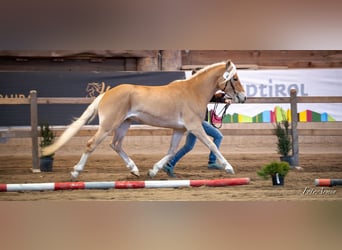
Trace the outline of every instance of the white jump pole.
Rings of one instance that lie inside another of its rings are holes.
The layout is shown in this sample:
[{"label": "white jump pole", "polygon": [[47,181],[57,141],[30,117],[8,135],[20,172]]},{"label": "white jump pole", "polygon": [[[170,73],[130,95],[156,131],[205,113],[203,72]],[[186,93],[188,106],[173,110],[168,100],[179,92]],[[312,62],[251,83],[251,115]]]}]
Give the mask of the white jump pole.
[{"label": "white jump pole", "polygon": [[49,191],[64,190],[87,189],[126,189],[149,188],[167,188],[190,187],[198,187],[203,186],[214,187],[218,187],[249,184],[251,178],[227,178],[225,179],[203,180],[161,180],[139,181],[132,181],[98,182],[67,182],[45,183],[36,183],[14,184],[0,184],[0,192],[8,192],[31,191]]}]

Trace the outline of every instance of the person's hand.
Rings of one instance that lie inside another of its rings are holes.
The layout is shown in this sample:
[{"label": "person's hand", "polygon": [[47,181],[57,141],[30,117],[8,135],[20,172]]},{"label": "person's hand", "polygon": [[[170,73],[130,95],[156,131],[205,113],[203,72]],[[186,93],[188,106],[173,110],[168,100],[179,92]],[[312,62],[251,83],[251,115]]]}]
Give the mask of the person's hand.
[{"label": "person's hand", "polygon": [[226,97],[225,102],[227,104],[231,104],[231,99],[227,99]]},{"label": "person's hand", "polygon": [[215,98],[223,98],[225,95],[225,93],[219,92],[220,93],[215,93],[214,97],[215,95]]}]

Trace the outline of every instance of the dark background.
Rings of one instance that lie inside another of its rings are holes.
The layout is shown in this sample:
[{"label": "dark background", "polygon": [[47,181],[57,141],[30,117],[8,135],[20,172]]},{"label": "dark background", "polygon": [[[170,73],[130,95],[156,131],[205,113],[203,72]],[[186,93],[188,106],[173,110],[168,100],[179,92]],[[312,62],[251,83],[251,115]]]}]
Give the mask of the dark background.
[{"label": "dark background", "polygon": [[[28,97],[30,90],[37,90],[38,97],[87,97],[87,93],[86,89],[88,84],[93,82],[100,83],[104,82],[108,86],[114,87],[120,84],[125,83],[153,86],[160,85],[164,85],[174,80],[185,78],[184,72],[177,72],[0,72],[0,94],[3,96],[7,95],[22,94]],[[71,123],[72,119],[81,115],[88,105],[76,104],[69,105],[57,104],[43,104],[38,106],[38,122],[41,123],[47,122],[52,125],[67,125]],[[29,105],[0,105],[0,126],[26,126],[30,125],[30,109]],[[96,119],[90,124],[95,124],[98,122]]]}]

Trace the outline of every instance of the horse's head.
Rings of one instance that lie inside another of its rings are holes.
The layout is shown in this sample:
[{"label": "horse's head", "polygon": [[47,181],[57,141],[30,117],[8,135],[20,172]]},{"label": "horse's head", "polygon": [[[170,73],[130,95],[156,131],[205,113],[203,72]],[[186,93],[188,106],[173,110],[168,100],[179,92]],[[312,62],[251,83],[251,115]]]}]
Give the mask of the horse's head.
[{"label": "horse's head", "polygon": [[246,101],[246,97],[245,90],[239,79],[239,78],[235,64],[229,60],[228,60],[226,64],[225,70],[223,74],[218,80],[218,88],[223,91],[229,96],[234,100],[232,101],[239,103],[243,103]]}]

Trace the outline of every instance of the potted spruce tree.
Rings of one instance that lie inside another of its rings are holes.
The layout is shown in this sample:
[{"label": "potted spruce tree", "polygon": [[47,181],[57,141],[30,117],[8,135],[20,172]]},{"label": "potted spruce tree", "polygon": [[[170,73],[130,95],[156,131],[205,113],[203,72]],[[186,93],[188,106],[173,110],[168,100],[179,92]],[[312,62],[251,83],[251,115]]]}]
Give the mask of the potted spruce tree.
[{"label": "potted spruce tree", "polygon": [[[40,147],[42,148],[52,144],[54,142],[55,136],[48,123],[42,123],[44,124],[40,124]],[[51,172],[53,168],[53,163],[54,157],[53,159],[54,154],[50,154],[52,155],[42,156],[40,158],[40,170],[43,172]]]},{"label": "potted spruce tree", "polygon": [[284,119],[280,122],[276,122],[274,130],[274,133],[277,137],[277,152],[281,155],[279,160],[287,162],[292,166],[294,165],[293,162],[292,156],[289,155],[290,150],[292,149],[292,145],[291,136],[289,132],[289,128],[290,124],[288,120]]},{"label": "potted spruce tree", "polygon": [[271,175],[272,179],[272,184],[275,185],[279,185],[283,186],[284,184],[284,179],[285,177],[288,173],[290,169],[290,165],[287,162],[283,161],[278,162],[276,161],[272,161],[271,163],[264,165],[258,172],[257,170],[257,174],[265,179],[268,179]]}]

